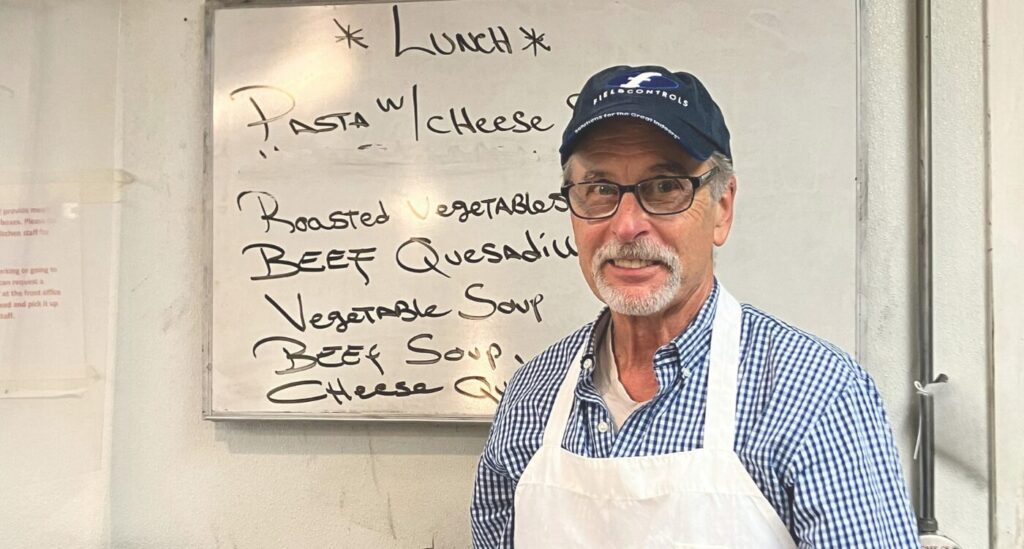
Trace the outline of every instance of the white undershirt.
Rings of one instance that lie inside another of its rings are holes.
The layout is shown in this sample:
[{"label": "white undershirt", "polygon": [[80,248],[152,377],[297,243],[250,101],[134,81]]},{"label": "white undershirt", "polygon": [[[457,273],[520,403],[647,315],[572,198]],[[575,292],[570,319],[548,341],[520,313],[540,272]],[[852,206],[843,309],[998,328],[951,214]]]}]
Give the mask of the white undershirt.
[{"label": "white undershirt", "polygon": [[631,414],[646,402],[637,402],[631,398],[620,381],[612,345],[612,323],[608,321],[608,327],[599,344],[599,348],[594,376],[594,384],[595,388],[604,401],[610,413],[616,430],[620,428]]}]

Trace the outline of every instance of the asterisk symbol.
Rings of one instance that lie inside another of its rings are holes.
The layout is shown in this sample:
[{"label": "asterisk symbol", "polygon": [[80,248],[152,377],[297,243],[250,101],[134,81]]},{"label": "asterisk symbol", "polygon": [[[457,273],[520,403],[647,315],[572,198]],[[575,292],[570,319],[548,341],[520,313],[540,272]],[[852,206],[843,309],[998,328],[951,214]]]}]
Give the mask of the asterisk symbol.
[{"label": "asterisk symbol", "polygon": [[350,50],[352,47],[353,43],[365,49],[369,47],[363,42],[364,38],[359,36],[363,29],[352,30],[350,24],[343,27],[337,19],[333,19],[336,26],[340,29],[343,34],[335,36],[336,42],[346,41]]},{"label": "asterisk symbol", "polygon": [[545,34],[543,33],[538,36],[536,30],[531,27],[529,31],[522,27],[518,27],[528,41],[527,45],[522,48],[522,50],[532,47],[534,56],[537,57],[537,48],[539,47],[547,51],[551,51],[551,48],[544,43]]}]

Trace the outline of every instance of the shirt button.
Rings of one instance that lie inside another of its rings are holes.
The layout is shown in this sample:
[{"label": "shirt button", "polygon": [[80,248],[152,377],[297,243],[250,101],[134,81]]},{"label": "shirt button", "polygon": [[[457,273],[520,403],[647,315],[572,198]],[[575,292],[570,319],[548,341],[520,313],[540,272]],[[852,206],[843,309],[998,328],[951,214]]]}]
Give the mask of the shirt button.
[{"label": "shirt button", "polygon": [[603,421],[602,421],[598,423],[597,428],[600,433],[605,433],[609,430],[609,426],[607,422]]},{"label": "shirt button", "polygon": [[589,357],[585,358],[584,358],[582,362],[582,366],[584,369],[588,369],[592,368],[593,364],[593,359]]}]

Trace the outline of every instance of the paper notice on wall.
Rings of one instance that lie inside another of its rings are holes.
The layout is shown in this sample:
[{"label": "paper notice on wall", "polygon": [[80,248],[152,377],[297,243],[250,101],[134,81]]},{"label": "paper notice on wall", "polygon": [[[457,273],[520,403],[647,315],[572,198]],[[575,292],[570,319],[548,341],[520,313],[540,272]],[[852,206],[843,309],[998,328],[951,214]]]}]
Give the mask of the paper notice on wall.
[{"label": "paper notice on wall", "polygon": [[27,386],[40,387],[40,382],[86,378],[87,374],[84,354],[81,227],[77,200],[69,200],[68,186],[45,185],[0,185],[0,393]]}]

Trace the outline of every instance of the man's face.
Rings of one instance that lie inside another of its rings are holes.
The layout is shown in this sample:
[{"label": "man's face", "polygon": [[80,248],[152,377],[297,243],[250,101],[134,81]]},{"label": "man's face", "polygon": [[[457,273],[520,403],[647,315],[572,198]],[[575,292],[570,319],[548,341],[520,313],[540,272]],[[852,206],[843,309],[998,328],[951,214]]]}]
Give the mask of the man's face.
[{"label": "man's face", "polygon": [[[632,193],[623,195],[617,212],[611,218],[589,221],[572,215],[572,225],[582,271],[592,291],[615,312],[632,316],[648,316],[665,312],[677,307],[703,283],[708,283],[713,275],[712,248],[725,242],[731,225],[733,187],[731,183],[729,189],[717,203],[713,203],[708,185],[699,187],[690,209],[674,215],[651,215],[643,210]],[[627,120],[611,120],[601,123],[589,132],[570,156],[568,174],[570,182],[601,179],[627,185],[656,176],[673,175],[702,175],[712,164],[693,159],[663,131],[643,122]]]}]

